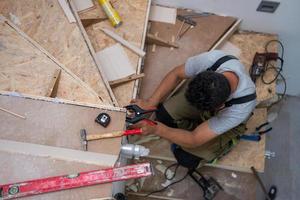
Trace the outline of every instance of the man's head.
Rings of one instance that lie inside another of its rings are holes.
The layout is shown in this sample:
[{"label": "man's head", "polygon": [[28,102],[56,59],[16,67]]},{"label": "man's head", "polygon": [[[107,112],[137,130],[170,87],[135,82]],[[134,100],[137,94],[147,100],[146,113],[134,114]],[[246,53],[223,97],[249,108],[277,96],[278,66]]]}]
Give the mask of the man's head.
[{"label": "man's head", "polygon": [[189,84],[185,94],[186,99],[194,106],[200,110],[207,111],[214,111],[223,106],[223,105],[230,95],[231,91],[229,82],[223,74],[210,71],[205,71],[198,74]]}]

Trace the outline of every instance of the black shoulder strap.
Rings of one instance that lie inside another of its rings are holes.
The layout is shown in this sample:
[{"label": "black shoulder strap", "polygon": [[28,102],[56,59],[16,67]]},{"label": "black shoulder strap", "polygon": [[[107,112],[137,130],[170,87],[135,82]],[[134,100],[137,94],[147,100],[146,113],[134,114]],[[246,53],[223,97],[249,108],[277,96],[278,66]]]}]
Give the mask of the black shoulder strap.
[{"label": "black shoulder strap", "polygon": [[225,107],[229,107],[236,104],[242,104],[248,102],[249,102],[256,99],[256,93],[254,93],[249,95],[248,95],[232,99],[226,102],[225,103]]},{"label": "black shoulder strap", "polygon": [[237,59],[236,57],[229,55],[225,56],[224,56],[218,59],[212,66],[207,69],[207,71],[216,71],[220,65],[221,65],[229,60],[233,59]]}]

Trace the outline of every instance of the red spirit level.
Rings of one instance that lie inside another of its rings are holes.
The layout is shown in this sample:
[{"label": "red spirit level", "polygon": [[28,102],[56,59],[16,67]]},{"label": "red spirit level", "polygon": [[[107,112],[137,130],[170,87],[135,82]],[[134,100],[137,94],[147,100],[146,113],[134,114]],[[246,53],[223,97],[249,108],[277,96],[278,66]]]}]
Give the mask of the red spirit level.
[{"label": "red spirit level", "polygon": [[150,163],[144,163],[140,164],[129,165],[122,167],[97,170],[62,176],[51,177],[10,184],[0,185],[0,199],[9,199],[39,194],[56,191],[63,190],[92,185],[112,182],[149,176],[152,175],[152,171]]}]

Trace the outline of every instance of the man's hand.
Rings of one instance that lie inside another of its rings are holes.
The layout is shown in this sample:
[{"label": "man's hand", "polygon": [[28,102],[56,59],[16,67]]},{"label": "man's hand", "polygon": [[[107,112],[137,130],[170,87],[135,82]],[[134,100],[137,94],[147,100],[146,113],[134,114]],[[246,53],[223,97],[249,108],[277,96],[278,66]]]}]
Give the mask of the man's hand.
[{"label": "man's hand", "polygon": [[157,122],[151,123],[150,123],[145,120],[143,120],[139,122],[128,127],[131,129],[135,129],[140,128],[142,129],[142,133],[143,135],[156,134],[154,135],[158,134],[158,132],[163,124]]},{"label": "man's hand", "polygon": [[157,105],[157,103],[150,99],[134,99],[130,101],[131,104],[135,104],[139,106],[141,108],[145,110],[150,110],[156,107]]}]

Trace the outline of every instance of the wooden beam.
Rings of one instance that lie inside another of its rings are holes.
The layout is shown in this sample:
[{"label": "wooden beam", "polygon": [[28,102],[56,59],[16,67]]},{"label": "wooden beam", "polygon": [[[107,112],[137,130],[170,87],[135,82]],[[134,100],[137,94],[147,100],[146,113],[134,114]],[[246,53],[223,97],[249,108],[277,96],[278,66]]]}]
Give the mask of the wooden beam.
[{"label": "wooden beam", "polygon": [[105,28],[100,28],[100,30],[101,30],[106,34],[112,38],[128,48],[137,54],[142,57],[145,56],[146,53],[141,49],[130,43],[126,40],[112,31]]},{"label": "wooden beam", "polygon": [[24,119],[26,119],[26,117],[20,115],[6,109],[0,107],[0,110],[4,112],[8,113],[14,116]]},{"label": "wooden beam", "polygon": [[72,161],[79,162],[87,164],[93,164],[101,166],[113,166],[118,157],[117,155],[112,155],[100,153],[89,152],[70,149],[43,145],[29,143],[19,142],[8,140],[4,140],[0,139],[0,151],[29,155],[41,157],[48,157],[68,161]]},{"label": "wooden beam", "polygon": [[147,33],[146,40],[147,43],[150,44],[155,44],[161,46],[170,47],[179,48],[179,45],[177,43],[173,43],[165,40],[161,38],[150,33]]},{"label": "wooden beam", "polygon": [[109,83],[111,87],[115,87],[121,84],[131,81],[139,79],[145,76],[145,74],[143,73],[139,74],[137,74],[131,75],[127,77],[113,81],[109,81]]},{"label": "wooden beam", "polygon": [[56,69],[53,76],[49,87],[47,92],[46,97],[50,97],[55,98],[57,95],[58,85],[61,72],[61,69]]}]

